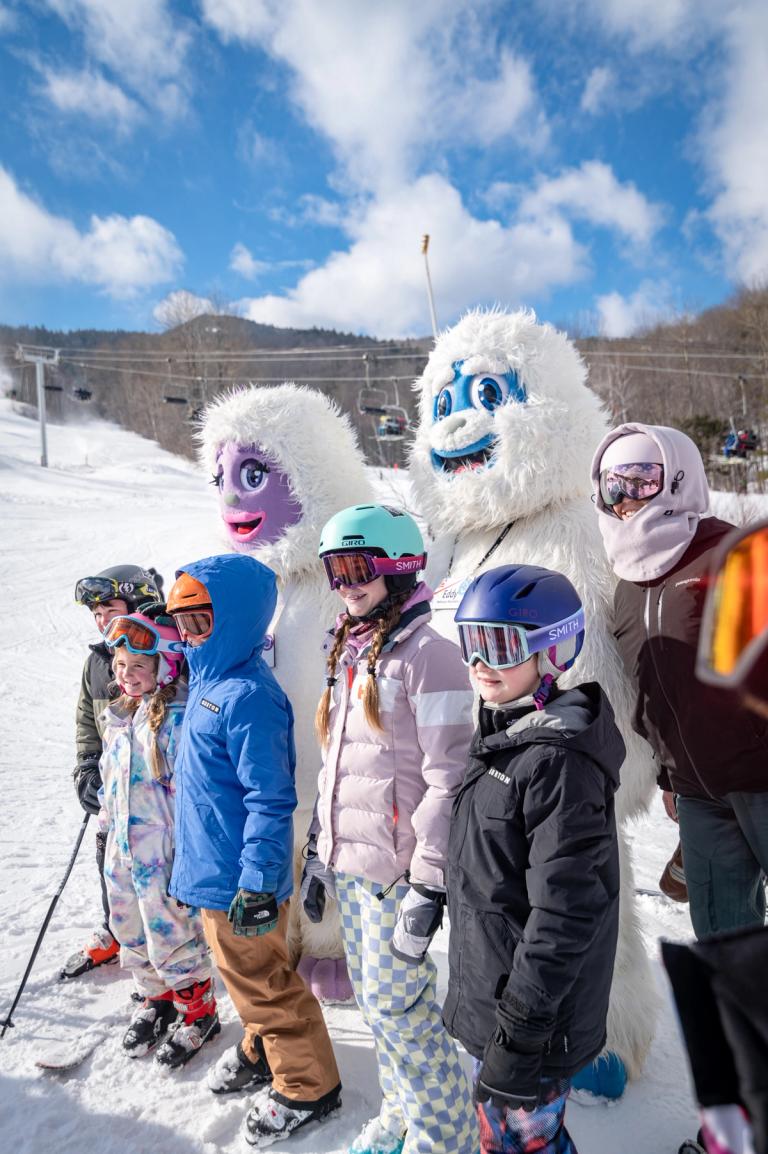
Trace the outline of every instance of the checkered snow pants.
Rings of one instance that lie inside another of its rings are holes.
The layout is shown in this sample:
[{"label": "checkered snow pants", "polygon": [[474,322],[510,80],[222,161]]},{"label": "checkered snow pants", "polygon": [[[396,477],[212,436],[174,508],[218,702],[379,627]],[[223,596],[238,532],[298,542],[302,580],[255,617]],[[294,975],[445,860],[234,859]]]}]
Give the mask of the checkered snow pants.
[{"label": "checkered snow pants", "polygon": [[469,1081],[461,1065],[457,1048],[444,1028],[436,998],[436,968],[429,954],[423,964],[408,964],[394,957],[389,948],[399,904],[409,887],[398,884],[382,901],[375,897],[381,886],[347,874],[336,874],[336,886],[347,963],[358,1005],[374,1036],[382,1097],[379,1119],[393,1133],[407,1132],[403,1154],[476,1154],[478,1147],[477,1119],[472,1105]]}]

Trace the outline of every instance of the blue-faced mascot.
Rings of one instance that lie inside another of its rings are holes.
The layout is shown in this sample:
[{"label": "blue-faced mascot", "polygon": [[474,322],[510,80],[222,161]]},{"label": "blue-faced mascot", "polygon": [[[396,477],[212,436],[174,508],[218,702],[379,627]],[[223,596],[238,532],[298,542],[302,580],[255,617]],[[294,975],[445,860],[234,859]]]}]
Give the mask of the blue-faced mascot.
[{"label": "blue-faced mascot", "polygon": [[[320,756],[313,728],[316,707],[325,683],[324,642],[341,606],[336,595],[330,588],[317,552],[322,526],[341,508],[373,499],[361,454],[350,422],[324,394],[291,383],[273,387],[242,387],[220,398],[207,408],[200,436],[202,460],[217,490],[220,526],[230,550],[249,553],[274,570],[278,578],[279,598],[263,655],[292,703],[295,718],[297,809],[294,823],[298,872],[316,795]],[[304,915],[297,897],[293,902],[289,941],[303,977],[321,1001],[343,1001],[353,996],[345,968],[336,904],[329,897],[321,923],[313,924]]]},{"label": "blue-faced mascot", "polygon": [[[432,624],[447,636],[456,636],[453,615],[468,584],[482,571],[504,564],[533,564],[557,570],[568,576],[581,596],[588,625],[584,647],[572,672],[562,675],[562,686],[593,680],[601,682],[613,706],[628,750],[617,798],[617,815],[621,823],[644,811],[654,791],[656,771],[648,745],[631,730],[632,696],[609,628],[615,578],[606,559],[591,501],[590,460],[606,429],[606,419],[597,396],[587,387],[585,364],[565,334],[537,321],[532,311],[505,312],[497,309],[472,311],[439,338],[417,387],[420,391],[420,422],[410,462],[415,505],[434,531],[427,580],[436,589]],[[619,1097],[627,1077],[638,1076],[652,1041],[657,1003],[652,974],[636,920],[633,875],[628,847],[620,828],[622,881],[620,933],[609,1015],[607,1054],[576,1081],[585,1091]]]}]

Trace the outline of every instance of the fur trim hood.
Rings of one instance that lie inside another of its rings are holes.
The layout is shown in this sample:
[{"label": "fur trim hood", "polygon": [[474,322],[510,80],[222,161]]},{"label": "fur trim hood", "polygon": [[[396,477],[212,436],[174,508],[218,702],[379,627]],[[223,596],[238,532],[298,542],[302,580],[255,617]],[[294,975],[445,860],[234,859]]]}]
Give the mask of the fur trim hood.
[{"label": "fur trim hood", "polygon": [[[506,312],[500,309],[480,309],[470,312],[439,337],[424,372],[414,387],[420,394],[420,426],[411,452],[411,478],[417,501],[434,528],[459,532],[478,527],[491,528],[536,513],[557,501],[589,496],[590,463],[594,447],[605,434],[607,424],[599,398],[586,386],[587,369],[572,341],[548,324],[539,324],[533,311]],[[491,412],[481,404],[455,411],[439,421],[435,415],[435,402],[441,390],[455,379],[458,361],[463,375],[514,374],[525,395],[521,401],[512,397]],[[452,454],[485,438],[490,442],[486,464],[451,471],[440,464],[440,451]]]},{"label": "fur trim hood", "polygon": [[372,499],[372,490],[365,471],[364,460],[350,421],[324,393],[288,382],[279,386],[241,386],[219,397],[207,407],[199,437],[201,463],[212,475],[217,471],[217,455],[227,441],[244,447],[253,444],[277,462],[302,510],[301,518],[272,543],[248,547],[248,552],[273,569],[284,582],[318,568],[317,548],[322,528],[329,518],[351,503],[364,503]]}]

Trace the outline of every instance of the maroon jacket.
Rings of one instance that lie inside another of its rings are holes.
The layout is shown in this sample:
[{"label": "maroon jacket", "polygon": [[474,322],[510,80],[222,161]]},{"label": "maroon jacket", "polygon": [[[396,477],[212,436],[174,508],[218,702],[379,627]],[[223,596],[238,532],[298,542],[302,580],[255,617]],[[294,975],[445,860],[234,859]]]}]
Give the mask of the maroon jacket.
[{"label": "maroon jacket", "polygon": [[751,711],[741,706],[733,693],[701,683],[695,676],[696,653],[711,557],[723,537],[733,530],[733,526],[716,518],[703,518],[687,551],[670,571],[654,581],[638,583],[621,580],[617,586],[614,604],[614,632],[625,668],[638,693],[633,728],[649,741],[675,792],[685,797],[720,797],[732,791],[759,792],[768,791],[768,724]]}]

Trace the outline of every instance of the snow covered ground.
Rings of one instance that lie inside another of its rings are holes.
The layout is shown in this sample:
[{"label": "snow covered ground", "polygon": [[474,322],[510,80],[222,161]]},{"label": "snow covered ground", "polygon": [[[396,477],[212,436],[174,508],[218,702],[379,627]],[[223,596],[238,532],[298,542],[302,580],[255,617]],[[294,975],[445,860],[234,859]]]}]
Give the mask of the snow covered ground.
[{"label": "snow covered ground", "polygon": [[[177,566],[218,550],[214,491],[197,468],[131,433],[101,422],[48,428],[50,468],[40,469],[37,425],[0,400],[0,606],[0,766],[3,804],[0,825],[0,1019],[5,1017],[45,913],[63,873],[82,818],[71,783],[74,705],[87,644],[96,639],[89,614],[71,598],[77,577],[123,560],[152,564],[169,578]],[[60,963],[88,937],[100,914],[92,831],[90,827],[74,872],[58,906],[24,996],[14,1016],[16,1025],[0,1043],[0,1149],[15,1154],[75,1154],[88,1149],[103,1154],[224,1154],[241,1149],[238,1131],[248,1097],[220,1101],[205,1087],[205,1068],[240,1036],[234,1009],[218,984],[223,1031],[181,1074],[161,1075],[151,1060],[129,1062],[120,1053],[122,1025],[129,1012],[130,978],[113,965],[68,985],[56,980]],[[687,1073],[663,974],[657,961],[659,935],[681,940],[690,935],[687,908],[644,894],[637,899],[643,931],[665,1004],[646,1072],[614,1107],[569,1105],[568,1124],[582,1154],[674,1154],[683,1138],[697,1130]],[[357,1011],[337,1006],[326,1011],[344,1082],[344,1111],[325,1124],[274,1148],[301,1154],[343,1151],[365,1121],[378,1111],[378,1094],[372,1045]],[[675,829],[655,802],[651,813],[631,830],[638,887],[653,889],[676,840]],[[99,1024],[105,1025],[104,1040],[76,1071],[58,1076],[36,1069],[35,1059]],[[408,482],[402,472],[379,477],[388,500]],[[446,931],[434,951],[445,981]]]}]

